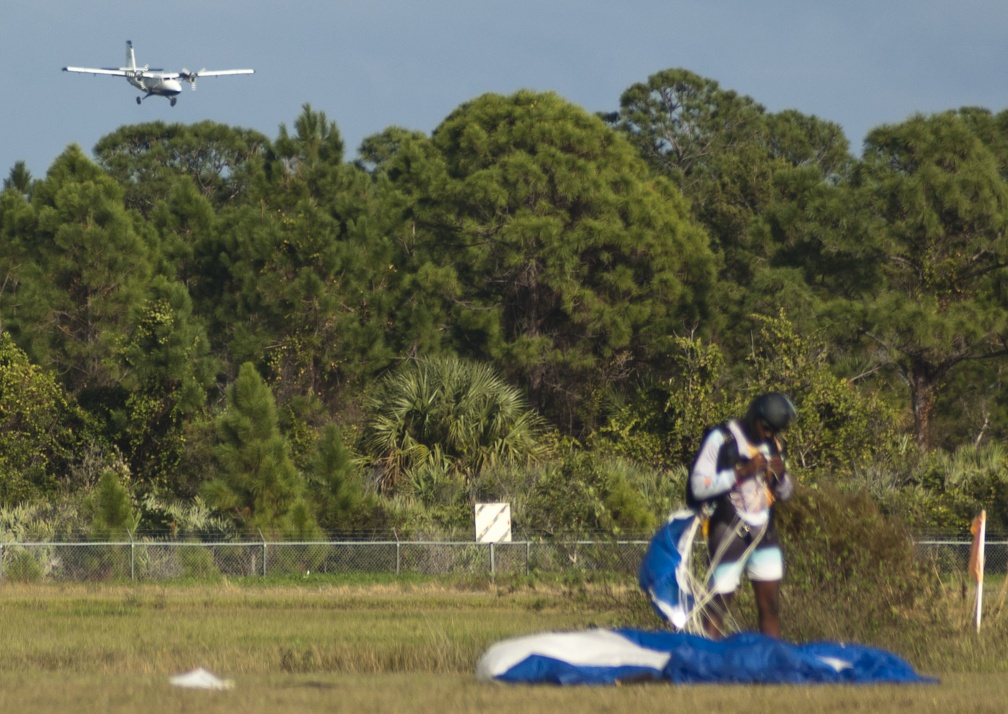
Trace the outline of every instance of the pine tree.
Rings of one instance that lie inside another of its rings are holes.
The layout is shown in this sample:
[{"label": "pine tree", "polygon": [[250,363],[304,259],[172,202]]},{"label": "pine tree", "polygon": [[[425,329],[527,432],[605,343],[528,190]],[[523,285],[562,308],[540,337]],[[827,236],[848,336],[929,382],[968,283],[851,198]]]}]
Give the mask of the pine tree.
[{"label": "pine tree", "polygon": [[204,485],[204,495],[210,505],[231,515],[237,523],[250,529],[258,528],[275,532],[284,529],[289,511],[303,494],[303,478],[294,465],[288,444],[280,430],[275,401],[268,387],[251,363],[245,363],[240,368],[238,376],[227,392],[228,407],[216,422],[218,443],[216,450],[219,474]]}]

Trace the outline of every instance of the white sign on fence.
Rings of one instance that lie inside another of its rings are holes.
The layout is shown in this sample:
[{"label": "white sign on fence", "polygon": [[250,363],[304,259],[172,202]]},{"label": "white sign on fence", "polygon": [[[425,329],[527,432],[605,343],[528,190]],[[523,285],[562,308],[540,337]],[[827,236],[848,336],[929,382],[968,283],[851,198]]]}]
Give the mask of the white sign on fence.
[{"label": "white sign on fence", "polygon": [[503,542],[511,542],[511,516],[509,503],[476,503],[475,508],[475,533],[477,541],[486,543]]}]

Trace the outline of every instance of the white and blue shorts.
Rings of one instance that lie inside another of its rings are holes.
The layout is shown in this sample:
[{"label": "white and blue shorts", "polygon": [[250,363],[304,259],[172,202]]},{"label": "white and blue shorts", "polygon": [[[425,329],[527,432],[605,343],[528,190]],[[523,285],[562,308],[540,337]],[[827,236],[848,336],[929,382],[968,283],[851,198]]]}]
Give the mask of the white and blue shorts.
[{"label": "white and blue shorts", "polygon": [[710,575],[709,588],[711,592],[723,595],[730,594],[738,590],[743,571],[751,582],[772,582],[782,580],[784,568],[781,548],[777,545],[767,545],[753,550],[745,560],[723,561],[715,566]]},{"label": "white and blue shorts", "polygon": [[772,519],[763,526],[750,526],[740,521],[733,511],[717,509],[709,521],[708,546],[711,562],[714,566],[710,575],[709,586],[710,592],[726,595],[737,591],[743,572],[752,582],[779,582],[783,577],[784,569],[783,556],[776,527]]}]

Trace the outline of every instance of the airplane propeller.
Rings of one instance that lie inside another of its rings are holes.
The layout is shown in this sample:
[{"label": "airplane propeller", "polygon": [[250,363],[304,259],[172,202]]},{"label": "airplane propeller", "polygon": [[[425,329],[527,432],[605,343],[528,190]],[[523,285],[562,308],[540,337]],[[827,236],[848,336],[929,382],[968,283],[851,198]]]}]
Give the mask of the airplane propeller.
[{"label": "airplane propeller", "polygon": [[187,69],[184,68],[179,75],[181,79],[190,83],[191,90],[196,91],[196,80],[201,73],[206,71],[206,67],[196,72],[191,72]]}]

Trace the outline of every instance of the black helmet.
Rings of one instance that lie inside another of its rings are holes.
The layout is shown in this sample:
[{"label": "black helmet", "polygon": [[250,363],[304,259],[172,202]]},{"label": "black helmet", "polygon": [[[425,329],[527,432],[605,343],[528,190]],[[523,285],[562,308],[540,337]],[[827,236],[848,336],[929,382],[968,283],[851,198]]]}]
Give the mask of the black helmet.
[{"label": "black helmet", "polygon": [[752,425],[759,421],[764,422],[775,434],[784,430],[797,419],[797,412],[795,406],[787,395],[779,392],[772,392],[757,396],[751,403],[747,412],[745,419],[748,424]]}]

